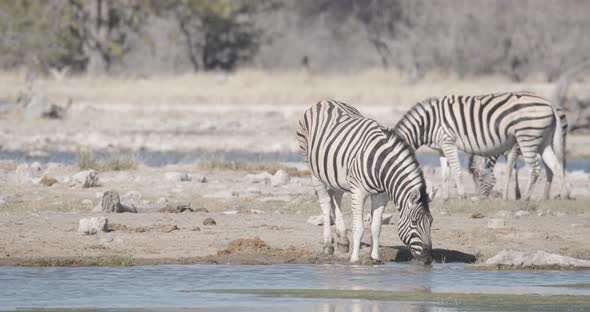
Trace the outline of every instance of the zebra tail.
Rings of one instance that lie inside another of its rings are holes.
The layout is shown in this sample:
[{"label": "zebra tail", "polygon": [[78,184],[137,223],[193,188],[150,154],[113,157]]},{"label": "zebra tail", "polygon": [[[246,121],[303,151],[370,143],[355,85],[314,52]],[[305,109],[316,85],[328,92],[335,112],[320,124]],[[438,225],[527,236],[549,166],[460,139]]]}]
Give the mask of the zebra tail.
[{"label": "zebra tail", "polygon": [[563,169],[565,173],[566,162],[565,147],[566,143],[566,139],[563,132],[562,124],[560,116],[555,106],[551,105],[556,120],[555,131],[553,137],[552,147],[557,157],[562,163]]}]

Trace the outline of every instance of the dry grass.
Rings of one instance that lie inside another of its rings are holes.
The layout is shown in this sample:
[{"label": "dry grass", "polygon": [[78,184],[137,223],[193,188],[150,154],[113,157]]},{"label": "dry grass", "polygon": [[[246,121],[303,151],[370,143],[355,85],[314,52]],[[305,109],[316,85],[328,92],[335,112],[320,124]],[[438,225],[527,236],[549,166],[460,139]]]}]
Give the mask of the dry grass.
[{"label": "dry grass", "polygon": [[239,161],[217,160],[211,159],[213,160],[201,160],[198,167],[202,170],[214,171],[217,170],[240,171],[244,171],[249,173],[253,173],[266,171],[273,175],[277,170],[282,169],[286,171],[291,176],[299,177],[308,176],[309,172],[305,170],[300,170],[297,168],[273,162],[261,162]]},{"label": "dry grass", "polygon": [[[272,72],[257,70],[241,70],[231,74],[213,73],[198,73],[141,78],[121,76],[104,76],[100,77],[82,76],[67,77],[59,81],[49,77],[37,79],[34,84],[34,90],[45,94],[58,103],[64,102],[71,97],[75,103],[110,104],[207,104],[297,104],[306,105],[325,98],[334,98],[358,105],[409,105],[428,97],[452,93],[475,94],[514,90],[532,89],[541,93],[552,90],[540,75],[534,75],[521,83],[514,83],[502,76],[459,77],[453,74],[432,73],[416,83],[410,83],[399,72],[376,69],[359,72],[347,73],[313,73],[292,71]],[[24,74],[16,72],[0,73],[0,91],[6,98],[15,98],[24,85]],[[570,93],[582,93],[590,87],[590,79],[586,79],[572,86]]]},{"label": "dry grass", "polygon": [[81,151],[78,156],[78,166],[81,170],[85,170],[92,169],[99,171],[121,171],[128,170],[137,169],[137,162],[134,156],[122,154],[120,155],[115,155],[108,159],[104,160],[97,160],[93,152],[87,151]]}]

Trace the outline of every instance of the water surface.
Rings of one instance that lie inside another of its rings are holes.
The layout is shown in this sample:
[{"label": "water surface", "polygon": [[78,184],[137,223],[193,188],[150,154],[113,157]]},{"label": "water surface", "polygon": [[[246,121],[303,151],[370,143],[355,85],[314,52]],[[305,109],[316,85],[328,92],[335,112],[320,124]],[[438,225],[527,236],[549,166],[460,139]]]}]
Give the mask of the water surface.
[{"label": "water surface", "polygon": [[[169,309],[176,310],[180,309],[222,311],[264,310],[307,311],[444,311],[466,310],[489,311],[484,307],[470,308],[453,303],[401,302],[396,303],[354,299],[309,299],[203,292],[210,289],[321,289],[413,291],[475,293],[548,295],[587,295],[590,309],[590,288],[547,287],[541,285],[581,283],[589,283],[590,271],[512,271],[464,270],[462,264],[437,264],[430,268],[410,264],[389,263],[381,266],[320,265],[271,265],[267,266],[197,265],[170,265],[123,267],[60,268],[0,267],[0,310],[47,308],[75,308],[88,307],[104,309]],[[551,307],[544,307],[551,311]]]}]

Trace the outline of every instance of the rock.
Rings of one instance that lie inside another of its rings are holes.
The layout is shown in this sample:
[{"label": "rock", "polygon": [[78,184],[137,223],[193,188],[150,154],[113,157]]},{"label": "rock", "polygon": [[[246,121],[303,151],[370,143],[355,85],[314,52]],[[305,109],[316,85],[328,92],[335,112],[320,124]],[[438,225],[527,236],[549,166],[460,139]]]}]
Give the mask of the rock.
[{"label": "rock", "polygon": [[527,211],[523,210],[518,210],[520,211],[516,211],[515,214],[516,217],[521,217],[528,216],[531,214]]},{"label": "rock", "polygon": [[261,210],[257,209],[251,209],[247,210],[247,213],[252,214],[264,214],[265,212]]},{"label": "rock", "polygon": [[270,173],[266,172],[261,172],[263,173],[255,174],[248,174],[245,176],[245,180],[249,182],[254,184],[257,183],[270,184],[271,182],[271,178],[273,177]]},{"label": "rock", "polygon": [[504,228],[506,227],[505,220],[500,218],[494,218],[488,220],[487,227],[491,229],[499,229]]},{"label": "rock", "polygon": [[51,102],[46,96],[42,95],[34,95],[26,105],[25,107],[24,114],[25,119],[30,120],[45,118],[56,119],[60,119],[64,117],[71,103],[66,106],[57,105]]},{"label": "rock", "polygon": [[104,217],[92,217],[90,218],[84,218],[79,221],[79,225],[78,232],[87,235],[93,235],[99,232],[108,232],[108,219]]},{"label": "rock", "polygon": [[200,227],[195,227],[190,230],[192,231],[201,231]]},{"label": "rock", "polygon": [[191,203],[186,204],[176,206],[177,211],[181,213],[184,212],[191,212],[195,211],[191,208]]},{"label": "rock", "polygon": [[168,206],[162,208],[158,210],[159,212],[164,213],[178,213],[178,210],[174,207],[168,205]]},{"label": "rock", "polygon": [[91,205],[93,204],[93,201],[89,199],[85,199],[81,201],[81,204],[90,206]]},{"label": "rock", "polygon": [[271,178],[270,180],[271,186],[275,187],[285,185],[289,183],[290,179],[288,174],[285,170],[281,169],[280,169],[276,171],[276,172]]},{"label": "rock", "polygon": [[234,215],[238,214],[238,211],[236,210],[230,210],[222,212],[222,214],[227,215]]},{"label": "rock", "polygon": [[39,184],[49,187],[50,187],[55,184],[58,183],[58,180],[54,178],[46,176],[44,176],[40,179]]},{"label": "rock", "polygon": [[175,172],[168,172],[166,173],[165,174],[165,179],[169,181],[176,182],[180,181],[181,182],[188,182],[192,181],[192,177],[191,175],[187,173]]},{"label": "rock", "polygon": [[101,186],[98,175],[95,170],[86,170],[77,173],[71,177],[70,187],[71,186],[82,186],[80,187],[85,188],[96,187]]},{"label": "rock", "polygon": [[[42,177],[43,169],[39,162],[35,162],[31,164],[22,164],[18,165],[15,172],[17,181],[20,183],[27,184],[33,182],[33,179]],[[39,180],[38,182],[40,182],[40,178]]]},{"label": "rock", "polygon": [[324,221],[323,216],[324,215],[318,215],[316,216],[310,216],[307,221],[308,224],[319,226],[322,226]]},{"label": "rock", "polygon": [[129,191],[122,196],[122,200],[128,200],[137,201],[141,200],[142,196],[142,194],[137,191]]},{"label": "rock", "polygon": [[391,220],[393,216],[393,214],[389,214],[385,213],[383,214],[382,215],[382,224],[385,225],[390,224]]},{"label": "rock", "polygon": [[530,266],[555,266],[572,267],[570,266],[579,267],[590,267],[590,261],[554,254],[539,250],[533,253],[529,253],[507,250],[503,250],[495,256],[486,260],[485,264],[490,265],[501,265],[525,267]]},{"label": "rock", "polygon": [[126,212],[137,213],[137,209],[133,203],[129,203],[123,204],[121,203],[120,198],[118,192],[110,190],[104,193],[101,204],[103,212],[110,213],[121,213]]},{"label": "rock", "polygon": [[470,218],[474,219],[478,219],[486,217],[484,215],[478,212],[473,212],[475,213],[471,214]]},{"label": "rock", "polygon": [[216,225],[216,221],[212,218],[209,217],[207,218],[203,221],[203,225],[210,226],[214,226]]},{"label": "rock", "polygon": [[202,212],[207,213],[209,212],[208,209],[204,208],[198,208],[193,210],[195,211],[193,212]]},{"label": "rock", "polygon": [[161,225],[159,228],[160,231],[165,233],[169,233],[176,230],[179,230],[178,226],[174,224],[164,224],[166,225]]}]

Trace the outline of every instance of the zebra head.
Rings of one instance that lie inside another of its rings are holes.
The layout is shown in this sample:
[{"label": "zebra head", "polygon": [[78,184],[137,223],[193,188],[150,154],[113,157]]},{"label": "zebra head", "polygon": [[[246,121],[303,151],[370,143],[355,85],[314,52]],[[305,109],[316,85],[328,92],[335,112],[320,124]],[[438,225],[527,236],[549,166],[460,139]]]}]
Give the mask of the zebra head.
[{"label": "zebra head", "polygon": [[417,261],[426,265],[432,263],[431,225],[433,220],[429,210],[429,197],[424,187],[414,189],[409,193],[405,204],[401,211],[398,233],[402,241],[410,250],[412,254],[417,260]]}]

